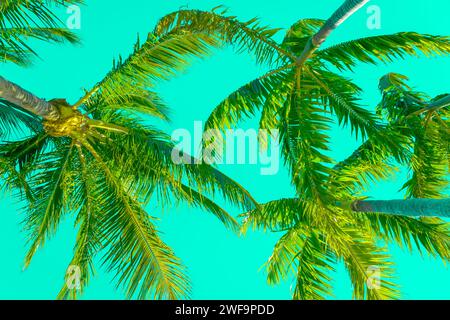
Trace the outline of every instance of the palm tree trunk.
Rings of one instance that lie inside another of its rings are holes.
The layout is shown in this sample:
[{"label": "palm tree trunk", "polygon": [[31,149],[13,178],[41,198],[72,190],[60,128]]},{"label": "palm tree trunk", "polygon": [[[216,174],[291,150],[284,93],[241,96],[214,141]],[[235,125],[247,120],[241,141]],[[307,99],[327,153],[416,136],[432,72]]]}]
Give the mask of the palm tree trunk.
[{"label": "palm tree trunk", "polygon": [[440,99],[429,104],[426,108],[427,111],[433,111],[445,108],[445,107],[450,106],[450,94],[445,96]]},{"label": "palm tree trunk", "polygon": [[16,105],[36,115],[48,120],[55,120],[59,119],[60,115],[58,109],[46,100],[39,98],[17,85],[11,82],[0,76],[0,98]]},{"label": "palm tree trunk", "polygon": [[448,199],[416,199],[398,200],[376,201],[357,201],[353,203],[351,207],[354,212],[372,212],[403,216],[416,217],[426,216],[445,217],[450,218],[450,198]]},{"label": "palm tree trunk", "polygon": [[298,65],[302,66],[320,46],[324,43],[331,33],[353,14],[371,0],[346,0],[334,13],[326,22],[322,28],[311,38],[301,55],[298,59],[297,62]]}]

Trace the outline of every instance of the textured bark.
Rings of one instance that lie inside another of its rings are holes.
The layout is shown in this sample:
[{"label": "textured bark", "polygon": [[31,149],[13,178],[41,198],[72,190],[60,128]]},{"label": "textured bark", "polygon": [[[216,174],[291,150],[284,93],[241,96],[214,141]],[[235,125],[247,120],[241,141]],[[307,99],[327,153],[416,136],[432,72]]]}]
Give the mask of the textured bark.
[{"label": "textured bark", "polygon": [[450,217],[450,199],[409,199],[405,200],[397,200],[375,201],[357,201],[352,204],[352,210],[356,212],[372,212],[403,216],[418,217],[422,216],[445,217]]},{"label": "textured bark", "polygon": [[346,0],[334,13],[326,22],[322,28],[314,35],[308,43],[297,62],[299,65],[303,65],[305,61],[309,59],[314,52],[322,45],[333,31],[337,28],[346,20],[368,2],[371,0]]},{"label": "textured bark", "polygon": [[18,106],[29,111],[30,112],[47,120],[58,120],[60,115],[58,109],[46,100],[37,97],[31,93],[17,85],[7,80],[0,76],[0,98],[5,100]]}]

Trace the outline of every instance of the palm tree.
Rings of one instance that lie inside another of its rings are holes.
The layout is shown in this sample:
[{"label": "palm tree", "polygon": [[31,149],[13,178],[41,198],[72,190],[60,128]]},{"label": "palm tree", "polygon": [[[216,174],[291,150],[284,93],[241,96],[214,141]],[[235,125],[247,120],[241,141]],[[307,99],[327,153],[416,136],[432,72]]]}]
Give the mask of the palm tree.
[{"label": "palm tree", "polygon": [[167,119],[167,109],[154,90],[156,82],[184,69],[193,57],[205,55],[217,39],[206,34],[186,32],[171,32],[157,35],[150,33],[144,44],[137,43],[129,59],[116,61],[110,73],[76,103],[71,105],[64,99],[44,100],[2,77],[0,81],[0,98],[3,131],[10,133],[22,128],[22,137],[2,143],[0,147],[0,169],[5,182],[3,188],[17,190],[20,199],[29,203],[24,226],[28,232],[29,249],[24,263],[28,266],[37,250],[56,232],[61,219],[71,213],[75,213],[78,234],[71,265],[80,268],[82,277],[80,290],[72,290],[65,284],[58,298],[75,298],[82,293],[94,271],[94,258],[100,255],[108,270],[116,274],[116,284],[125,287],[127,297],[166,299],[176,299],[188,296],[190,289],[184,267],[172,250],[160,238],[153,218],[144,209],[150,200],[157,201],[159,205],[170,205],[181,201],[207,210],[216,216],[230,229],[237,231],[239,226],[233,217],[210,197],[218,197],[245,210],[255,208],[256,202],[244,188],[212,167],[204,164],[190,165],[174,165],[171,158],[173,147],[169,136],[147,123],[146,117]]},{"label": "palm tree", "polygon": [[[272,201],[244,215],[244,231],[250,228],[284,232],[267,264],[269,283],[276,283],[292,275],[296,278],[293,298],[298,299],[321,299],[331,294],[330,274],[336,262],[343,262],[350,275],[356,299],[386,299],[399,297],[399,293],[392,279],[393,269],[385,246],[379,243],[395,243],[411,250],[414,246],[448,262],[450,255],[448,224],[436,217],[415,217],[421,215],[448,215],[449,200],[421,200],[419,196],[439,198],[443,179],[448,173],[448,131],[442,121],[447,122],[447,115],[436,115],[435,110],[447,113],[448,96],[440,97],[428,104],[424,99],[415,110],[417,115],[406,122],[389,118],[387,123],[358,103],[361,88],[335,71],[350,70],[359,62],[368,63],[387,62],[410,55],[417,56],[419,52],[431,56],[450,53],[450,38],[408,32],[357,39],[323,49],[319,48],[331,32],[335,28],[367,1],[347,1],[328,21],[313,19],[302,19],[292,26],[281,43],[277,43],[272,37],[278,30],[264,27],[255,19],[242,23],[234,17],[223,16],[225,12],[180,11],[167,16],[160,21],[156,33],[171,30],[207,31],[241,50],[249,50],[255,54],[258,62],[273,65],[272,70],[233,93],[212,111],[204,130],[233,128],[240,121],[261,112],[260,129],[279,128],[283,157],[291,172],[292,182],[297,191],[295,198]],[[405,186],[411,199],[387,202],[367,202],[359,195],[370,181],[386,178],[393,171],[392,158],[403,164],[412,158],[413,176]],[[347,159],[337,164],[325,154],[329,147],[328,129],[335,118],[341,125],[350,127],[353,134],[367,141]],[[368,285],[374,265],[378,268],[380,280],[376,287]],[[434,118],[430,134],[418,128],[428,121]],[[382,85],[385,98],[394,87]],[[439,151],[435,156],[428,154],[432,147]],[[417,125],[409,129],[410,120]],[[391,100],[401,105],[403,100]],[[422,136],[423,142],[414,141]],[[433,116],[420,116],[427,112]]]},{"label": "palm tree", "polygon": [[[172,30],[204,31],[216,36],[224,42],[236,46],[239,51],[250,50],[256,57],[258,62],[274,66],[271,71],[245,85],[233,93],[213,110],[205,125],[205,130],[221,130],[235,126],[239,122],[260,112],[259,129],[279,129],[284,158],[292,174],[292,181],[300,197],[324,204],[337,204],[343,199],[337,199],[326,191],[326,178],[333,174],[333,160],[324,154],[328,149],[328,130],[335,117],[341,125],[350,127],[357,138],[383,142],[386,152],[398,154],[398,146],[404,143],[405,137],[393,131],[387,131],[376,115],[362,107],[358,102],[361,89],[353,82],[335,71],[351,70],[359,62],[375,64],[380,61],[386,63],[408,55],[416,57],[420,53],[430,56],[450,54],[450,39],[446,37],[419,34],[414,32],[407,32],[363,38],[342,43],[323,49],[319,48],[329,34],[340,24],[367,1],[347,0],[328,21],[313,19],[303,19],[291,26],[280,45],[272,37],[279,30],[261,26],[256,18],[246,22],[240,22],[233,16],[223,16],[227,10],[217,13],[217,8],[211,12],[192,10],[179,11],[168,15],[159,22],[156,33]],[[438,214],[432,207],[421,213],[448,215],[448,206],[439,204],[446,209]],[[423,205],[423,201],[401,203],[405,209],[416,203]],[[447,95],[439,103],[442,109],[449,104]],[[399,206],[389,212],[393,214],[405,213]],[[361,203],[353,203],[356,212]],[[427,201],[428,205],[433,206],[434,202]]]},{"label": "palm tree", "polygon": [[67,41],[71,43],[78,43],[77,36],[62,26],[62,22],[57,17],[51,10],[51,6],[65,6],[73,4],[81,4],[83,0],[51,0],[47,1],[41,0],[3,0],[0,4],[0,63],[5,62],[10,62],[22,65],[26,65],[30,63],[31,56],[36,54],[27,42],[32,39],[55,42]]},{"label": "palm tree", "polygon": [[[405,75],[389,74],[381,79],[380,86],[383,98],[377,109],[379,114],[384,115],[389,123],[385,130],[399,132],[408,137],[409,143],[398,147],[407,149],[397,154],[405,154],[405,158],[397,161],[383,146],[369,139],[349,157],[334,167],[334,174],[327,179],[327,187],[330,193],[349,199],[360,196],[374,182],[387,178],[396,171],[399,163],[409,166],[412,174],[404,186],[408,199],[397,204],[392,202],[360,201],[355,209],[352,200],[345,205],[324,208],[313,202],[297,198],[276,200],[263,205],[261,209],[244,214],[244,231],[250,228],[284,232],[267,264],[269,283],[275,283],[294,275],[296,282],[293,298],[298,299],[319,299],[331,294],[330,274],[336,262],[343,261],[350,275],[354,288],[354,298],[382,299],[399,297],[393,281],[389,281],[393,273],[386,247],[380,247],[380,243],[396,244],[411,251],[414,247],[446,262],[450,260],[450,239],[449,224],[438,218],[404,216],[407,209],[411,210],[411,216],[419,215],[429,208],[416,199],[420,197],[432,198],[423,202],[431,202],[441,206],[442,212],[448,212],[448,201],[432,200],[444,197],[443,192],[448,182],[448,108],[430,112],[427,116],[420,116],[425,107],[442,100],[443,95],[430,100],[425,94],[412,90],[407,84]],[[372,266],[379,268],[381,279],[378,289],[367,286]],[[382,213],[384,206],[388,206],[387,211],[405,210],[396,215]],[[417,206],[407,208],[409,204]]]}]

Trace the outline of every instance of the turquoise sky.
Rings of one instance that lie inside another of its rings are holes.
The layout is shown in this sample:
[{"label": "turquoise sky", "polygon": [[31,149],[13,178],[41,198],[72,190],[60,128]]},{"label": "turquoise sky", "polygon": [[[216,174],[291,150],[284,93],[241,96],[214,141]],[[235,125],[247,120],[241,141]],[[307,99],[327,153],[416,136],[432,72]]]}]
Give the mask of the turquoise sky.
[{"label": "turquoise sky", "polygon": [[[259,16],[265,24],[286,29],[298,19],[307,17],[326,18],[343,2],[339,0],[318,0],[314,1],[288,0],[267,1],[255,0],[212,1],[208,0],[163,0],[157,1],[135,0],[122,1],[86,0],[87,6],[83,7],[80,34],[84,43],[77,47],[39,44],[35,46],[41,56],[31,68],[24,69],[11,65],[0,65],[0,74],[45,98],[65,97],[73,102],[81,95],[82,89],[88,89],[107,73],[115,56],[129,54],[138,33],[144,35],[153,28],[158,18],[181,7],[208,9],[223,4],[230,8],[230,12],[244,19]],[[278,234],[250,233],[246,238],[239,238],[229,233],[213,218],[204,212],[183,207],[168,209],[162,214],[157,207],[148,207],[149,212],[162,218],[160,226],[164,238],[188,267],[193,285],[193,299],[289,299],[291,281],[273,287],[266,285],[263,264],[270,255]],[[75,235],[70,217],[62,225],[59,233],[40,250],[28,270],[22,271],[25,249],[25,237],[20,225],[23,215],[21,207],[6,194],[0,203],[0,299],[53,299],[59,291],[67,265],[70,261]],[[169,82],[161,84],[160,91],[172,110],[172,123],[163,127],[169,131],[178,128],[193,129],[193,121],[205,120],[212,108],[231,92],[262,73],[264,69],[254,65],[250,57],[244,54],[238,55],[226,48],[205,61],[197,62],[184,74]],[[414,31],[433,34],[450,35],[448,16],[450,5],[448,0],[423,1],[419,0],[374,0],[370,3],[381,8],[381,30],[370,30],[366,27],[367,13],[362,9],[331,36],[329,44],[358,37],[402,31]],[[398,72],[409,76],[413,85],[431,95],[450,92],[450,57],[429,59],[413,58],[386,66],[362,66],[357,68],[353,76],[364,90],[363,102],[371,109],[379,100],[378,79],[388,72]],[[450,271],[442,263],[416,254],[410,255],[392,246],[393,258],[398,266],[398,275],[404,298],[421,299],[450,299]],[[264,202],[293,195],[287,172],[283,169],[278,176],[259,176],[259,168],[254,166],[224,166],[223,170],[249,189],[259,201]],[[121,299],[124,295],[110,283],[111,277],[99,269],[84,297],[92,299]],[[369,195],[379,199],[386,199],[403,197],[398,191],[404,181],[404,172],[389,181],[374,187]],[[346,131],[334,130],[333,135],[333,157],[339,160],[350,154],[357,145]],[[351,298],[351,288],[344,270],[340,267],[334,275],[335,297],[339,299]]]}]

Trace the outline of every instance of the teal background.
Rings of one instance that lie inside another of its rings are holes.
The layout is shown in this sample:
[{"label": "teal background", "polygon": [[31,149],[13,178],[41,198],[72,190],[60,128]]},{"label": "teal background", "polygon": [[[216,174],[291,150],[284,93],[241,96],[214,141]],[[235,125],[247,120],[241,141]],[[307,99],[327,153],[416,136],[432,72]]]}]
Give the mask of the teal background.
[{"label": "teal background", "polygon": [[[41,56],[31,68],[25,69],[12,65],[0,65],[0,74],[45,98],[66,97],[73,102],[81,95],[83,89],[88,89],[110,70],[112,58],[129,53],[138,33],[144,35],[153,28],[157,20],[165,14],[187,5],[191,8],[210,9],[220,4],[228,5],[230,12],[245,20],[257,16],[265,23],[275,27],[287,28],[298,19],[308,17],[327,18],[342,1],[336,0],[318,0],[314,1],[288,0],[267,1],[255,0],[212,1],[208,0],[159,1],[131,0],[126,1],[86,0],[87,6],[82,8],[82,24],[79,33],[84,43],[79,47],[38,44],[34,45]],[[241,239],[229,233],[212,217],[202,211],[181,206],[161,213],[157,207],[148,207],[149,212],[161,216],[160,230],[164,232],[163,237],[188,267],[193,282],[193,299],[288,299],[290,295],[290,280],[275,287],[266,286],[263,264],[268,258],[279,235],[254,232]],[[75,235],[72,218],[68,217],[62,225],[59,233],[41,249],[28,269],[22,270],[25,248],[25,237],[20,225],[23,216],[21,208],[8,194],[0,201],[0,299],[53,299],[63,283],[63,277],[71,256]],[[168,130],[179,128],[192,129],[194,120],[205,120],[212,108],[235,89],[264,72],[264,68],[256,66],[247,54],[236,55],[230,48],[220,51],[205,61],[197,62],[184,74],[173,80],[161,84],[160,91],[172,110],[172,124],[163,126]],[[366,26],[367,13],[364,8],[334,33],[327,45],[352,38],[404,31],[450,35],[448,16],[450,5],[448,0],[423,1],[419,0],[373,0],[371,4],[379,5],[382,13],[382,30],[369,30]],[[353,76],[364,90],[363,102],[371,109],[380,99],[377,88],[378,79],[387,72],[397,72],[410,76],[412,85],[431,95],[449,92],[450,57],[427,59],[412,58],[385,66],[363,66],[356,68]],[[422,258],[417,251],[412,255],[392,246],[393,260],[397,263],[399,282],[405,299],[450,299],[450,271],[441,263],[426,256]],[[254,166],[223,166],[223,170],[249,189],[259,201],[264,202],[293,195],[287,172],[283,168],[277,176],[259,176],[259,168]],[[110,283],[111,276],[99,269],[84,297],[90,299],[122,299],[124,294]],[[398,191],[404,182],[405,172],[401,172],[390,181],[374,186],[369,195],[381,199],[398,198],[402,196]],[[335,129],[333,133],[333,156],[338,160],[345,158],[357,145],[346,130]],[[351,299],[351,288],[345,271],[340,265],[334,276],[335,299]]]}]

